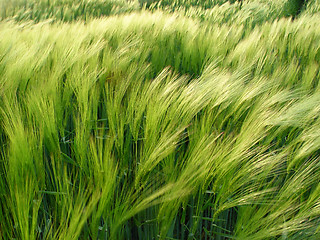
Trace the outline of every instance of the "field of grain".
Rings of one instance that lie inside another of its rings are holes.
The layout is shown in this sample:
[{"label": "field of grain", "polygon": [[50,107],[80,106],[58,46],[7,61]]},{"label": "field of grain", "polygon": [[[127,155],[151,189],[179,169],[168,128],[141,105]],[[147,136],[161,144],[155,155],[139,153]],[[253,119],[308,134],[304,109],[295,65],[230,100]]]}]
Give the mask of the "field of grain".
[{"label": "field of grain", "polygon": [[320,239],[320,0],[278,0],[162,0],[0,0],[0,239],[20,239],[24,240],[47,239],[142,240],[161,239],[213,240]]}]

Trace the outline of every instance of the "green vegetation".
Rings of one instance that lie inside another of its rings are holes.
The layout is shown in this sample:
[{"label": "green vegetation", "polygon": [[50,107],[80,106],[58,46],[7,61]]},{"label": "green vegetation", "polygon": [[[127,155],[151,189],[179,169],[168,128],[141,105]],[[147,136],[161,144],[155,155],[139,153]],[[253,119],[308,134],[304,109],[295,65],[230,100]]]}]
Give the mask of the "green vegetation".
[{"label": "green vegetation", "polygon": [[304,13],[309,14],[319,14],[320,10],[320,1],[318,0],[309,0],[306,4],[305,6]]},{"label": "green vegetation", "polygon": [[0,19],[12,18],[17,21],[26,20],[33,20],[37,22],[42,20],[49,19],[57,21],[61,20],[64,21],[87,20],[94,18],[127,12],[137,10],[139,6],[138,2],[123,0],[36,0],[0,0],[2,10]]},{"label": "green vegetation", "polygon": [[286,239],[320,239],[320,185],[319,181],[320,159],[320,27],[319,0],[306,2],[290,0],[275,1],[257,0],[243,1],[185,0],[153,2],[114,0],[19,0],[13,1],[1,0],[0,42],[0,239],[191,239],[239,239],[243,240]]}]

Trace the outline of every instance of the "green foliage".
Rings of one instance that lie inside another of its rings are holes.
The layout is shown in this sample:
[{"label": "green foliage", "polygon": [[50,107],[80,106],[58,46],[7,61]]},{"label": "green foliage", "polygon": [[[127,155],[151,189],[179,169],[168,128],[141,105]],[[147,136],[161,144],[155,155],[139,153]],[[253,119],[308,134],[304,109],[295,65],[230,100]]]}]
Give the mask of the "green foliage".
[{"label": "green foliage", "polygon": [[306,4],[305,5],[304,12],[307,14],[319,14],[320,10],[320,1],[318,0],[308,0]]},{"label": "green foliage", "polygon": [[211,8],[216,5],[221,5],[229,1],[230,2],[234,2],[237,0],[160,0],[139,0],[139,1],[141,5],[145,5],[149,7],[153,5],[153,6],[157,5],[159,7],[163,7],[168,6],[171,8],[176,8],[183,7],[187,8],[195,6],[207,9],[207,8]]},{"label": "green foliage", "polygon": [[119,0],[1,0],[0,2],[2,10],[0,14],[0,19],[12,18],[16,21],[28,20],[32,20],[36,22],[47,19],[51,19],[55,21],[59,20],[69,22],[77,20],[87,20],[91,18],[98,18],[104,16],[129,12],[136,10],[139,4],[135,1]]},{"label": "green foliage", "polygon": [[188,1],[164,2],[139,10],[136,3],[121,1],[8,1],[4,0],[0,25],[0,202],[0,239],[253,239],[319,239],[320,201],[319,168],[320,130],[320,47],[319,14],[311,14],[312,0],[301,10],[298,1],[245,1],[241,3],[210,1]]}]

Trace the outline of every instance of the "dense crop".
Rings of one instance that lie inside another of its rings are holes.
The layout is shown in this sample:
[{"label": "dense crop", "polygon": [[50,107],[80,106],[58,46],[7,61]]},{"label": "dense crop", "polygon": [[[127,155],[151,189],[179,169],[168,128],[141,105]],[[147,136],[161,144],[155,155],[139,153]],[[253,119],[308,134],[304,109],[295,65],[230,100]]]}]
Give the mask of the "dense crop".
[{"label": "dense crop", "polygon": [[305,6],[304,12],[302,13],[311,14],[319,14],[320,10],[320,1],[318,0],[309,0]]},{"label": "dense crop", "polygon": [[320,15],[317,1],[310,1],[303,5],[294,0],[272,1],[177,1],[172,3],[165,1],[147,5],[142,2],[89,0],[2,1],[0,37],[0,239],[244,239],[319,239],[320,203],[319,163],[320,135]]},{"label": "dense crop", "polygon": [[139,5],[137,1],[117,0],[36,0],[1,0],[0,5],[2,10],[0,14],[0,19],[12,18],[17,21],[26,20],[32,20],[37,22],[42,20],[49,19],[56,21],[60,20],[64,21],[87,20],[91,18],[95,18],[132,11],[137,10]]}]

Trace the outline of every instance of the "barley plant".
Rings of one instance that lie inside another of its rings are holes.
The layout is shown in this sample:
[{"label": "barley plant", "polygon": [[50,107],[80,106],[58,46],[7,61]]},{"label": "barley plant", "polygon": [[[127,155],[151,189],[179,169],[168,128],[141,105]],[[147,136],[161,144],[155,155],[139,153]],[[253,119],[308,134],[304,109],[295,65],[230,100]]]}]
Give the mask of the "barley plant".
[{"label": "barley plant", "polygon": [[85,239],[117,240],[122,239],[199,239],[210,240],[320,239],[320,34],[319,1],[275,0],[220,1],[216,0],[133,1],[119,0],[0,0],[0,235],[0,239],[58,239],[62,240]]},{"label": "barley plant", "polygon": [[310,0],[305,4],[304,11],[303,13],[310,14],[319,14],[320,10],[320,1],[318,0]]}]

